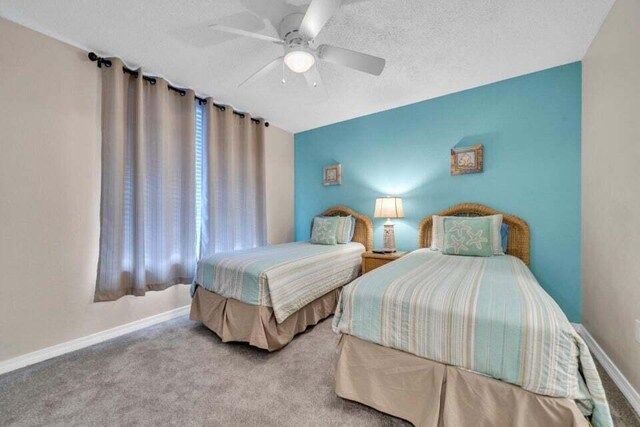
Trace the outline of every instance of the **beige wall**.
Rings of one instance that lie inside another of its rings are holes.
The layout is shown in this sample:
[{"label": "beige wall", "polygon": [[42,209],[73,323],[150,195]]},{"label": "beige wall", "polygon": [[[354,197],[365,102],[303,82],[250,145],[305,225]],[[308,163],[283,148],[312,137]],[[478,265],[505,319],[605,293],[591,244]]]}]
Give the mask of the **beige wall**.
[{"label": "beige wall", "polygon": [[[87,58],[84,52],[0,18],[0,273],[0,361],[190,304],[187,286],[177,286],[162,292],[150,292],[144,297],[125,297],[110,303],[92,303],[98,256],[100,182],[100,110],[98,70]],[[292,135],[270,126],[267,133],[267,159],[278,166],[267,168],[269,189],[267,201],[270,212],[268,222],[270,240],[279,242],[291,240],[293,233],[293,152]]]},{"label": "beige wall", "polygon": [[284,243],[293,241],[294,237],[294,144],[294,134],[275,127],[271,126],[266,129],[266,144],[267,148],[266,157],[266,186],[269,192],[266,202],[268,234],[268,239],[270,244]]},{"label": "beige wall", "polygon": [[583,190],[583,324],[636,389],[640,392],[640,344],[634,338],[634,320],[640,318],[640,208],[640,58],[640,0],[617,0],[609,15],[583,61]]}]

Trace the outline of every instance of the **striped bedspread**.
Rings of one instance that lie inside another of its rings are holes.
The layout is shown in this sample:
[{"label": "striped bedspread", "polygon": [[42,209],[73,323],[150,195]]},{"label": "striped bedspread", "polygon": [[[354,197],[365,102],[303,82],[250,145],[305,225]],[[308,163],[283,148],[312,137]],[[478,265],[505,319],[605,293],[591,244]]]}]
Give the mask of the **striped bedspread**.
[{"label": "striped bedspread", "polygon": [[363,245],[355,242],[337,245],[318,245],[305,242],[295,242],[286,244],[272,245],[251,249],[216,254],[202,259],[198,262],[196,278],[191,290],[193,295],[197,286],[201,286],[222,296],[239,300],[249,304],[273,307],[276,319],[279,323],[309,303],[331,291],[350,282],[359,275],[361,266],[361,255],[365,250]]},{"label": "striped bedspread", "polygon": [[512,256],[477,257],[449,256],[423,248],[358,278],[344,288],[333,322],[334,332],[353,335],[369,341],[443,363],[458,366],[514,384],[535,393],[576,400],[583,412],[592,413],[593,426],[612,426],[612,420],[600,379],[588,349],[557,304],[541,287],[523,262]]}]

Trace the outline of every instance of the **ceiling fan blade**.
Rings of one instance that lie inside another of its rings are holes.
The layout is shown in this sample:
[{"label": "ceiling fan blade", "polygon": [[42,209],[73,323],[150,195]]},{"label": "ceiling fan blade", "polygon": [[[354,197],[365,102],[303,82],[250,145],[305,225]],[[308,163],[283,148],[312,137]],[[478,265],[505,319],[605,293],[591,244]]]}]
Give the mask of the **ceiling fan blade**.
[{"label": "ceiling fan blade", "polygon": [[244,85],[251,80],[262,77],[272,70],[277,66],[279,62],[283,60],[283,56],[279,56],[281,57],[276,58],[255,72],[237,86],[240,87]]},{"label": "ceiling fan blade", "polygon": [[381,74],[385,66],[385,59],[355,51],[338,47],[327,45],[320,45],[318,49],[318,56],[325,61],[348,67],[377,76]]},{"label": "ceiling fan blade", "polygon": [[270,42],[278,44],[284,44],[284,42],[277,38],[236,28],[226,26],[217,24],[212,24],[214,25],[210,25],[210,28],[219,31],[233,34],[252,38]]},{"label": "ceiling fan blade", "polygon": [[314,39],[328,21],[335,13],[340,6],[342,0],[312,0],[301,23],[299,31],[301,33],[310,39]]}]

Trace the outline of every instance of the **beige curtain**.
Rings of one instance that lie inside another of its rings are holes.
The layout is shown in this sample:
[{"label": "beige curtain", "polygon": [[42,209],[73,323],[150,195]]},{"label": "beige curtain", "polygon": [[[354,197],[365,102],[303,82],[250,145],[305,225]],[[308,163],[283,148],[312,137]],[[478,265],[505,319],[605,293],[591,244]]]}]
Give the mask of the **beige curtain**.
[{"label": "beige curtain", "polygon": [[117,59],[112,59],[112,67],[102,69],[102,179],[100,251],[95,301],[113,300],[125,295],[143,295],[148,290],[161,290],[178,283],[191,283],[196,262],[195,177],[195,111],[194,92],[186,91],[182,94],[168,89],[167,82],[157,77],[154,84],[144,79],[140,70],[138,77],[123,72],[123,63]]},{"label": "beige curtain", "polygon": [[204,131],[203,164],[202,219],[202,229],[200,243],[200,256],[206,256],[217,252],[256,247],[266,244],[265,181],[264,156],[264,124],[254,122],[248,114],[236,115],[230,107],[220,108],[210,98],[204,107]]}]

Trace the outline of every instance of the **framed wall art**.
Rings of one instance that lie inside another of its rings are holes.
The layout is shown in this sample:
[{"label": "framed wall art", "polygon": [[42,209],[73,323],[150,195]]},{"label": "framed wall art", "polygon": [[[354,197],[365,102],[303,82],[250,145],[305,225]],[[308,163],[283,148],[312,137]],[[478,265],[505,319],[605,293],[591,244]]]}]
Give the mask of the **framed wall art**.
[{"label": "framed wall art", "polygon": [[333,165],[328,165],[323,168],[323,186],[337,185],[341,184],[341,164],[335,164]]},{"label": "framed wall art", "polygon": [[473,146],[456,148],[451,149],[451,175],[455,175],[475,173],[481,173],[483,170],[483,145],[478,144]]}]

